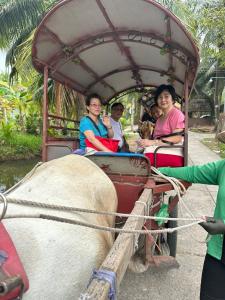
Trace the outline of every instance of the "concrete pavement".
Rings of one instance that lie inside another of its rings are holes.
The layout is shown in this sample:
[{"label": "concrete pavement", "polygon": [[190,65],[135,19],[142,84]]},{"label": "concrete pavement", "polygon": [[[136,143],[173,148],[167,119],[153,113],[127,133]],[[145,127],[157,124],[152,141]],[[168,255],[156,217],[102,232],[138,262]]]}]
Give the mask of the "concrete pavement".
[{"label": "concrete pavement", "polygon": [[[178,232],[178,239],[177,260],[180,265],[180,269],[164,269],[150,268],[147,272],[140,274],[135,274],[128,270],[127,271],[120,287],[120,291],[118,297],[119,300],[152,300],[198,300],[200,287],[201,273],[204,258],[206,250],[206,246],[204,242],[206,235],[205,231],[198,225],[185,230]],[[217,186],[195,184],[189,189],[184,198],[185,202],[195,216],[204,215],[212,215],[215,204],[217,190]],[[220,157],[201,143],[200,140],[211,135],[209,134],[194,133],[189,132],[189,165],[202,164],[220,159]],[[188,216],[184,212],[182,216]],[[181,217],[181,210],[179,214]]]}]

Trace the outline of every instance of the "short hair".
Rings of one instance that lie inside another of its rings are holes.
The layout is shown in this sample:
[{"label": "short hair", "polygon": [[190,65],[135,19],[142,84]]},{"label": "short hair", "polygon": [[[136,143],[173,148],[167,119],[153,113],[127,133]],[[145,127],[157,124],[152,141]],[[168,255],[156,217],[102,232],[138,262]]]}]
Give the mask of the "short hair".
[{"label": "short hair", "polygon": [[122,103],[118,102],[117,103],[113,103],[111,107],[111,110],[117,107],[118,106],[122,106],[124,110],[124,105]]},{"label": "short hair", "polygon": [[155,102],[157,105],[157,100],[160,94],[164,91],[168,91],[171,95],[172,98],[174,102],[177,100],[177,96],[174,88],[172,85],[167,85],[163,84],[161,85],[156,89],[155,94]]},{"label": "short hair", "polygon": [[93,93],[87,96],[85,101],[86,105],[86,106],[90,106],[91,100],[94,98],[100,99],[99,100],[101,104],[103,104],[102,99],[97,93]]},{"label": "short hair", "polygon": [[146,101],[145,102],[144,106],[145,106],[149,109],[151,109],[155,104],[156,106],[155,99],[152,97],[150,98]]}]

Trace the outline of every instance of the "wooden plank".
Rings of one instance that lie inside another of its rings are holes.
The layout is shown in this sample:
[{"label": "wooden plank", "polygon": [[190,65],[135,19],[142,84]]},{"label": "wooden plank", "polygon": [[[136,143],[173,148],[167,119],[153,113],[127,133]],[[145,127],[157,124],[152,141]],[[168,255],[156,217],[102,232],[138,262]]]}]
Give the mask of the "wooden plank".
[{"label": "wooden plank", "polygon": [[[117,289],[122,280],[131,258],[135,251],[135,242],[138,238],[140,234],[134,234],[120,233],[118,236],[111,249],[101,266],[100,269],[110,270],[116,273],[117,283]],[[101,280],[93,279],[90,284],[86,292],[82,296],[84,297],[81,299],[94,299],[99,300],[108,299],[108,295],[110,287],[110,285],[108,282]],[[142,203],[151,203],[152,197],[152,189],[144,189],[138,201],[144,202],[140,203],[136,202],[131,214],[144,215],[145,213],[145,205]],[[137,230],[141,229],[144,223],[144,219],[136,218],[129,217],[126,222],[123,228],[128,230]]]}]

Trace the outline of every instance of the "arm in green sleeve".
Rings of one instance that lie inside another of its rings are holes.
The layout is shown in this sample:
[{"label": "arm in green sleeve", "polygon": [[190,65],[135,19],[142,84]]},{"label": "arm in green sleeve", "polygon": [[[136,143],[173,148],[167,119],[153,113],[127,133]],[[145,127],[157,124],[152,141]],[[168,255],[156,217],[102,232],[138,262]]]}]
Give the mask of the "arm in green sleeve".
[{"label": "arm in green sleeve", "polygon": [[218,184],[218,174],[220,174],[220,172],[225,171],[225,160],[221,160],[215,162],[206,164],[204,165],[197,166],[193,166],[174,168],[159,168],[159,171],[164,174],[168,176],[173,177],[187,181],[193,183],[211,184],[215,185]]}]

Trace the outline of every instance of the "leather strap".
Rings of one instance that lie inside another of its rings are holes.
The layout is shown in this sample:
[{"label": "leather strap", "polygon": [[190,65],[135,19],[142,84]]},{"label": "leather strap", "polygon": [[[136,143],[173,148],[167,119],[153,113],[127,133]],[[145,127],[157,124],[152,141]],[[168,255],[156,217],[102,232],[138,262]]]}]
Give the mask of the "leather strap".
[{"label": "leather strap", "polygon": [[[99,128],[95,122],[88,116],[85,117],[88,118],[93,124],[96,129],[100,135],[101,136],[102,136]],[[106,127],[104,124],[102,125],[105,127]]]}]

